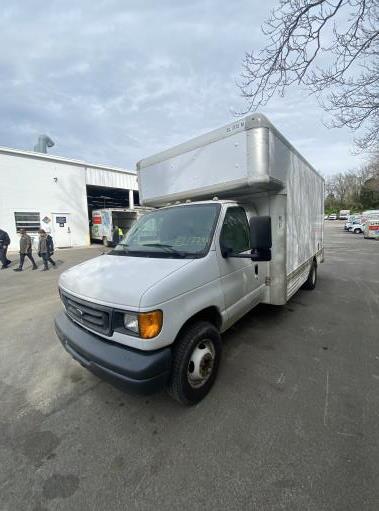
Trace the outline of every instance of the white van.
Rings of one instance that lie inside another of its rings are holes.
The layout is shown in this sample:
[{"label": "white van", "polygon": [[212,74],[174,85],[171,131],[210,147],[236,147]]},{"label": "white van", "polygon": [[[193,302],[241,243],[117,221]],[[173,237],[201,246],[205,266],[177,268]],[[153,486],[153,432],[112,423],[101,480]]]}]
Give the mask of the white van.
[{"label": "white van", "polygon": [[166,387],[171,395],[181,403],[194,404],[203,398],[213,385],[221,359],[222,347],[221,334],[259,303],[284,305],[300,287],[312,290],[316,285],[318,265],[323,261],[323,242],[324,180],[263,115],[256,114],[139,162],[138,175],[140,194],[144,205],[160,208],[141,217],[114,251],[67,270],[60,276],[59,287],[64,309],[55,319],[56,332],[66,350],[85,367],[102,377],[142,393],[148,393]]}]

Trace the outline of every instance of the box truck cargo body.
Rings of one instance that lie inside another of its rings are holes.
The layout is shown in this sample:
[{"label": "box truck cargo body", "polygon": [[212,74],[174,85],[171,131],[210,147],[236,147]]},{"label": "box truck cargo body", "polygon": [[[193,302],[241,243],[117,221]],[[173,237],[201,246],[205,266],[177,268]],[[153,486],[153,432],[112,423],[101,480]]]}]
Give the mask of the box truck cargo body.
[{"label": "box truck cargo body", "polygon": [[184,404],[193,404],[203,398],[212,387],[221,358],[222,345],[220,334],[259,303],[282,305],[302,286],[309,290],[316,286],[317,269],[323,258],[323,241],[324,183],[322,178],[264,116],[256,114],[139,162],[137,168],[142,205],[159,208],[140,219],[113,251],[61,274],[60,291],[65,311],[56,317],[56,331],[65,349],[87,368],[104,377],[119,381],[144,393],[166,386],[173,397]]},{"label": "box truck cargo body", "polygon": [[272,282],[270,303],[283,304],[297,289],[297,284],[309,269],[306,265],[315,254],[321,260],[323,249],[323,232],[324,180],[263,115],[255,115],[247,118],[142,161],[138,166],[140,197],[143,205],[161,206],[179,201],[208,199],[213,197],[230,198],[246,203],[255,208],[257,215],[272,215],[273,243],[274,241],[273,258],[269,268]]},{"label": "box truck cargo body", "polygon": [[367,239],[371,238],[372,239],[379,239],[379,212],[375,213],[367,214],[365,224],[362,226],[363,230],[364,238]]}]

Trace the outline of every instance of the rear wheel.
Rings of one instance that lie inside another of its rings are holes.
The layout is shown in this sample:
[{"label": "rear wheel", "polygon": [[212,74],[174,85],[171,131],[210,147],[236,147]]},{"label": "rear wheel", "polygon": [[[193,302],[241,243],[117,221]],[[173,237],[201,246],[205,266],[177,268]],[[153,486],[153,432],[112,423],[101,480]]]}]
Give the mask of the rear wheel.
[{"label": "rear wheel", "polygon": [[109,247],[111,246],[109,241],[108,241],[107,237],[104,236],[102,240],[103,244],[105,247]]},{"label": "rear wheel", "polygon": [[197,403],[207,395],[214,383],[217,373],[221,358],[222,346],[220,335],[217,329],[213,324],[206,322],[200,322],[194,324],[184,331],[178,340],[173,351],[173,365],[169,383],[167,389],[170,395],[182,404],[187,405],[192,405]]},{"label": "rear wheel", "polygon": [[356,234],[358,234],[362,233],[362,230],[358,228],[357,228],[352,231]]},{"label": "rear wheel", "polygon": [[312,264],[308,277],[305,283],[303,284],[302,289],[308,290],[312,290],[316,287],[317,279],[317,265],[315,261]]}]

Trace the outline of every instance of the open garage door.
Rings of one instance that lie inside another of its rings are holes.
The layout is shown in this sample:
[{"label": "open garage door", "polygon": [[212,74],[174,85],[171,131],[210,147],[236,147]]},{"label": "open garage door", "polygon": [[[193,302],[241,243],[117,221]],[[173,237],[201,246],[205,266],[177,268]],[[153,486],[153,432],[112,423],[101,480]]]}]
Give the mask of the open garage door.
[{"label": "open garage door", "polygon": [[[91,185],[87,185],[87,195],[89,219],[92,219],[92,212],[94,209],[111,208],[130,208],[129,197],[129,190],[117,188],[105,187]],[[134,205],[139,205],[139,196],[138,191],[133,190]]]}]

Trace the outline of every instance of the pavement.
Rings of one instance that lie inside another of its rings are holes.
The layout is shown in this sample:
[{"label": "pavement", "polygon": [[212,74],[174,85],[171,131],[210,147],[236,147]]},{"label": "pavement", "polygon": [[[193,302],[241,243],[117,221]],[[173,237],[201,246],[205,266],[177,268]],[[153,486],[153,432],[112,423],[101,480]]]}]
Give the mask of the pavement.
[{"label": "pavement", "polygon": [[145,398],[126,394],[95,377],[70,358],[58,342],[53,329],[53,317],[61,307],[57,291],[57,276],[65,269],[102,252],[102,247],[57,252],[58,268],[47,272],[32,271],[28,261],[23,272],[16,273],[9,269],[0,272],[0,511],[92,510],[302,510],[319,511],[378,510],[379,496],[379,243],[354,234],[344,233],[341,222],[326,222],[325,263],[319,267],[318,285],[314,291],[300,291],[283,307],[259,306],[223,335],[224,356],[218,380],[206,399],[194,407],[182,407],[163,393]]}]

